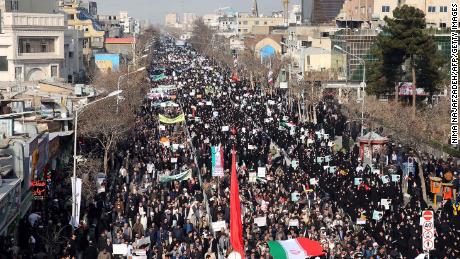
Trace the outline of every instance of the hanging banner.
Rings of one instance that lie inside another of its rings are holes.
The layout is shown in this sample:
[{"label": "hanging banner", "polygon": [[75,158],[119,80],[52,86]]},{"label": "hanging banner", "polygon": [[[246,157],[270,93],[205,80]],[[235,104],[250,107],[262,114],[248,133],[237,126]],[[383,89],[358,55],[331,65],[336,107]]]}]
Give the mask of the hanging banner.
[{"label": "hanging banner", "polygon": [[164,116],[160,114],[159,117],[160,122],[164,123],[169,124],[177,123],[185,121],[185,116],[182,112],[182,114],[174,118],[169,118]]},{"label": "hanging banner", "polygon": [[223,148],[220,146],[214,146],[211,148],[212,158],[212,176],[224,176],[224,161]]},{"label": "hanging banner", "polygon": [[77,178],[75,184],[75,178],[73,177],[71,178],[72,190],[72,204],[75,204],[75,206],[72,206],[72,215],[75,215],[75,217],[71,219],[71,225],[76,228],[79,226],[80,210],[81,198],[81,194],[82,182],[81,178]]},{"label": "hanging banner", "polygon": [[159,180],[162,184],[163,183],[174,181],[179,181],[188,180],[192,178],[192,171],[193,170],[189,169],[188,170],[178,174],[174,175],[161,175],[159,176]]}]

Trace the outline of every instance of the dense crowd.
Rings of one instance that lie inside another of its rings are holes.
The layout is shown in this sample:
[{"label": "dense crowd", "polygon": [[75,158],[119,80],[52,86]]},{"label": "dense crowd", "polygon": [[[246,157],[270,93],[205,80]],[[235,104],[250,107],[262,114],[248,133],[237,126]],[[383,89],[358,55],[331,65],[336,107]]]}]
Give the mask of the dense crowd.
[{"label": "dense crowd", "polygon": [[[109,187],[105,196],[100,196],[83,211],[83,223],[71,238],[65,251],[67,257],[84,258],[107,258],[127,256],[145,256],[149,258],[223,258],[232,250],[229,240],[230,209],[229,204],[231,150],[235,147],[242,210],[244,246],[247,258],[271,258],[267,241],[304,237],[322,242],[326,258],[414,258],[422,253],[420,217],[423,210],[430,208],[423,200],[419,168],[428,182],[429,176],[444,177],[447,172],[451,172],[451,179],[458,194],[459,176],[453,159],[436,159],[430,155],[414,160],[414,153],[400,145],[389,142],[376,152],[368,165],[361,159],[359,147],[355,145],[341,147],[335,140],[337,136],[351,136],[356,141],[356,133],[342,114],[340,105],[332,99],[323,99],[315,108],[316,123],[301,121],[296,105],[289,105],[282,89],[268,93],[257,87],[252,88],[246,79],[234,80],[226,68],[212,65],[210,60],[196,53],[190,47],[177,47],[171,39],[163,37],[161,46],[155,50],[151,66],[152,90],[140,108],[130,141],[120,147],[115,163],[117,170],[109,179]],[[430,252],[433,258],[460,258],[460,214],[451,209],[456,203],[455,198],[442,203],[435,215],[436,237],[435,250]],[[223,147],[225,176],[213,176],[212,163],[212,147]],[[183,114],[186,119],[175,122],[160,122],[159,117],[178,118]],[[413,159],[414,170],[405,173],[403,164]]]}]

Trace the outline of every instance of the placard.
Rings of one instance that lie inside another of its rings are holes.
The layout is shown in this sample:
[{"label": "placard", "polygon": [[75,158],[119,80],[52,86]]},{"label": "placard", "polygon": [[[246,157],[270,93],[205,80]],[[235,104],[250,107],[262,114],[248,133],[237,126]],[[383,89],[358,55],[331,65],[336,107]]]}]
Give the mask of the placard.
[{"label": "placard", "polygon": [[256,172],[249,172],[249,183],[256,183],[257,176]]},{"label": "placard", "polygon": [[310,186],[311,185],[317,185],[317,180],[314,178],[313,178],[309,179]]},{"label": "placard", "polygon": [[391,203],[391,199],[381,199],[381,205],[386,209],[384,210],[389,210],[390,208]]},{"label": "placard", "polygon": [[258,225],[260,227],[266,226],[267,225],[266,220],[266,216],[262,216],[264,217],[260,217],[254,218],[254,224]]},{"label": "placard", "polygon": [[177,158],[171,158],[171,163],[177,163]]},{"label": "placard", "polygon": [[289,222],[289,226],[292,227],[298,227],[299,225],[299,220],[297,219],[290,219]]},{"label": "placard", "polygon": [[329,163],[331,159],[331,157],[332,156],[328,155],[324,157],[324,161],[327,163]]},{"label": "placard", "polygon": [[248,150],[254,150],[257,148],[253,145],[248,144]]},{"label": "placard", "polygon": [[165,130],[166,129],[164,125],[159,125],[159,130]]},{"label": "placard", "polygon": [[213,111],[213,117],[216,118],[217,118],[219,113],[217,111]]},{"label": "placard", "polygon": [[379,221],[383,218],[383,212],[381,211],[374,210],[373,213],[372,219]]},{"label": "placard", "polygon": [[215,222],[212,222],[212,228],[214,232],[219,232],[223,230],[221,229],[227,229],[226,222],[224,221],[219,221]]},{"label": "placard", "polygon": [[113,244],[112,247],[112,254],[117,255],[124,255],[126,256],[128,252],[127,244]]},{"label": "placard", "polygon": [[361,184],[363,180],[362,178],[354,178],[354,185],[357,186]]},{"label": "placard", "polygon": [[400,180],[400,175],[395,174],[391,174],[391,178],[392,182],[399,182]]},{"label": "placard", "polygon": [[224,132],[229,131],[229,126],[222,126],[222,132]]},{"label": "placard", "polygon": [[257,176],[257,177],[264,178],[265,178],[266,172],[266,167],[258,167]]},{"label": "placard", "polygon": [[330,173],[335,173],[336,171],[336,166],[331,166],[328,168],[329,172]]},{"label": "placard", "polygon": [[324,161],[324,157],[317,157],[316,159],[316,163],[322,163]]},{"label": "placard", "polygon": [[151,240],[150,241],[150,236],[146,236],[148,237],[145,237],[141,239],[137,239],[136,244],[137,244],[137,248],[138,247],[145,245],[150,244]]},{"label": "placard", "polygon": [[293,169],[297,169],[299,164],[298,165],[298,161],[296,160],[291,160],[291,165]]},{"label": "placard", "polygon": [[390,182],[390,177],[387,175],[383,175],[385,176],[381,176],[381,181],[382,179],[383,184],[385,184],[389,182]]},{"label": "placard", "polygon": [[356,224],[359,225],[365,225],[366,223],[366,219],[363,219],[359,218],[356,220]]},{"label": "placard", "polygon": [[300,199],[300,194],[298,192],[294,192],[292,193],[291,194],[291,201],[296,202]]}]

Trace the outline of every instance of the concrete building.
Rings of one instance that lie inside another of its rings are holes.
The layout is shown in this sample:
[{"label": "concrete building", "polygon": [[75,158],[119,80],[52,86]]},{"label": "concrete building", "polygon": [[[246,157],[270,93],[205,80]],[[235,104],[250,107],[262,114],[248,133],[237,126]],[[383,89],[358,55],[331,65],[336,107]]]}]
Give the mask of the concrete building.
[{"label": "concrete building", "polygon": [[451,3],[455,3],[460,4],[459,0],[453,0],[448,2],[444,0],[375,0],[374,4],[373,17],[382,21],[385,16],[392,18],[394,9],[399,6],[406,5],[412,6],[424,11],[426,17],[427,27],[444,28],[451,28]]},{"label": "concrete building", "polygon": [[345,1],[346,0],[313,0],[312,4],[312,8],[311,23],[314,24],[333,24],[335,21],[335,19],[340,12]]},{"label": "concrete building", "polygon": [[[327,26],[297,26],[295,27],[289,27],[287,33],[287,37],[283,46],[285,54],[292,59],[292,73],[302,74],[308,71],[322,68],[325,69],[329,69],[331,57],[330,55],[331,43],[329,36],[330,31],[335,27]],[[327,57],[328,61],[320,60],[316,60],[319,56],[322,60]]]},{"label": "concrete building", "polygon": [[102,27],[102,29],[106,32],[106,36],[109,37],[122,37],[124,28],[121,27],[121,23],[119,19],[119,16],[115,15],[97,15],[97,18]]},{"label": "concrete building", "polygon": [[6,12],[1,15],[1,20],[2,26],[0,36],[0,75],[0,81],[23,81],[54,80],[60,78],[61,76],[64,59],[64,37],[65,23],[63,14],[38,13]]},{"label": "concrete building", "polygon": [[105,32],[102,27],[99,23],[96,18],[89,14],[89,13],[86,9],[82,8],[78,2],[66,3],[64,2],[61,6],[62,10],[65,14],[67,19],[67,28],[72,29],[78,30],[82,31],[84,36],[83,45],[84,64],[87,69],[91,68],[93,64],[93,52],[103,51],[104,46],[104,42]]},{"label": "concrete building", "polygon": [[124,63],[128,63],[127,60],[131,60],[132,59],[134,43],[134,37],[129,37],[125,38],[106,38],[105,41],[105,48],[107,52],[108,53],[117,54],[121,54],[123,59],[124,58],[126,62]]},{"label": "concrete building", "polygon": [[341,11],[337,17],[336,20],[338,27],[343,28],[370,28],[374,10],[374,0],[347,0],[343,5]]},{"label": "concrete building", "polygon": [[84,36],[82,31],[73,29],[69,29],[64,31],[64,56],[64,60],[61,71],[63,81],[70,83],[76,83],[84,79],[86,75],[84,67],[83,54],[83,50],[82,48],[84,40]]},{"label": "concrete building", "polygon": [[177,26],[180,22],[180,21],[179,17],[177,13],[167,13],[165,17],[165,26],[168,27],[177,27]]},{"label": "concrete building", "polygon": [[261,26],[283,26],[284,24],[284,18],[282,17],[254,17],[252,16],[248,13],[239,13],[237,17],[238,25],[238,35],[243,35],[252,34],[254,29],[254,27]]},{"label": "concrete building", "polygon": [[[339,31],[337,31],[330,35],[331,39],[331,45],[332,55],[331,68],[334,73],[336,73],[339,80],[345,80],[357,82],[362,81],[363,73],[363,66],[360,61],[355,56],[363,59],[368,63],[376,59],[370,55],[370,49],[376,38],[379,32],[374,29],[363,29],[359,30],[343,29]],[[348,55],[341,52],[334,48],[334,44],[354,55]]]},{"label": "concrete building", "polygon": [[0,10],[3,12],[12,12],[35,13],[59,13],[59,8],[57,4],[57,1],[53,0],[0,0]]},{"label": "concrete building", "polygon": [[134,18],[129,16],[127,11],[121,11],[119,15],[120,25],[123,29],[123,33],[126,34],[133,34],[138,32],[135,30],[139,28],[135,28],[137,24]]}]

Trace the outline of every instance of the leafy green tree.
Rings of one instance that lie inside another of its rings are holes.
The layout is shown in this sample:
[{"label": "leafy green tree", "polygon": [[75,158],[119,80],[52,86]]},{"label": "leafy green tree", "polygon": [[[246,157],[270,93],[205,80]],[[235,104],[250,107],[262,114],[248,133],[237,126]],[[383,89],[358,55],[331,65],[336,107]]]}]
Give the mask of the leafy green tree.
[{"label": "leafy green tree", "polygon": [[[372,63],[369,67],[369,85],[368,89],[369,93],[379,95],[391,92],[395,90],[395,84],[401,81],[404,74],[401,67],[407,62],[410,64],[410,69],[412,81],[418,88],[422,88],[431,95],[436,92],[441,81],[441,73],[440,68],[443,64],[432,36],[427,32],[426,27],[425,15],[422,10],[404,5],[395,9],[393,13],[393,18],[385,18],[386,25],[383,28],[383,30],[377,37],[376,43],[372,49],[372,54],[377,57],[377,61]],[[414,113],[415,111],[415,93],[413,97]]]}]

